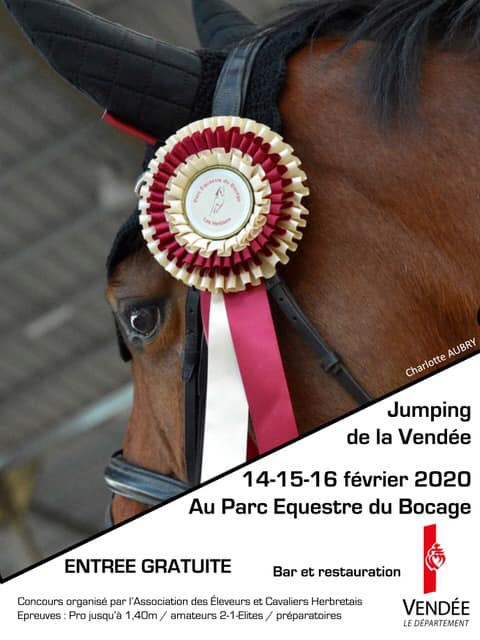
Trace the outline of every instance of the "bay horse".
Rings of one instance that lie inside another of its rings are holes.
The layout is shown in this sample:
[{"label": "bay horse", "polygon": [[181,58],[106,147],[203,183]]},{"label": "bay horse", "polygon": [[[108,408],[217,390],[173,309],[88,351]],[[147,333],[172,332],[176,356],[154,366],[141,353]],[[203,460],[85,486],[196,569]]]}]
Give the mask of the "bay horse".
[{"label": "bay horse", "polygon": [[[476,351],[479,339],[480,243],[480,6],[476,0],[322,0],[301,3],[268,27],[273,41],[278,33],[294,43],[276,54],[288,56],[284,75],[259,81],[270,85],[271,101],[277,103],[284,137],[300,157],[310,182],[309,223],[300,249],[283,275],[306,313],[375,399],[464,356],[460,344]],[[112,24],[61,0],[5,0],[7,6],[34,44],[58,72],[118,118],[162,140],[187,123],[210,115],[213,90],[228,48],[241,38],[257,38],[257,28],[223,1],[193,1],[204,49],[198,52],[175,48]],[[123,358],[130,359],[135,390],[133,407],[124,443],[125,458],[141,467],[186,480],[181,375],[186,287],[169,276],[151,257],[139,232],[138,223],[131,221],[116,242],[109,262],[108,303],[132,331],[119,330]],[[354,402],[320,369],[314,355],[280,315],[276,320],[281,351],[300,434],[306,433],[355,408]],[[144,511],[145,505],[117,496],[112,505],[116,524]],[[447,362],[437,356],[451,352]]]}]

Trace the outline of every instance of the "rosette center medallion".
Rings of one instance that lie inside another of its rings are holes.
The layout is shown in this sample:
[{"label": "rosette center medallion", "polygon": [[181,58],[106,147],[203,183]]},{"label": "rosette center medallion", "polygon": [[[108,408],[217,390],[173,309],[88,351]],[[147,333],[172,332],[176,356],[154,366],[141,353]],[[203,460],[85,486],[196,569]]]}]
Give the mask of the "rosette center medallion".
[{"label": "rosette center medallion", "polygon": [[214,240],[228,239],[240,232],[247,224],[253,212],[255,203],[253,191],[247,179],[238,171],[226,166],[217,166],[203,170],[192,178],[186,188],[183,201],[183,209],[192,229],[202,237]]}]

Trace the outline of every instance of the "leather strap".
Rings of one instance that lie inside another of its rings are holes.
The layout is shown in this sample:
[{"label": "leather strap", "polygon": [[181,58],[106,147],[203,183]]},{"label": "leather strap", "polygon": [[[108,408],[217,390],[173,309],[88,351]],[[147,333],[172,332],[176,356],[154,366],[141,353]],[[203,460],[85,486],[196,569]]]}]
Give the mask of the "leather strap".
[{"label": "leather strap", "polygon": [[174,478],[157,473],[127,462],[123,456],[123,452],[119,451],[113,455],[104,473],[105,480],[107,485],[113,493],[150,506],[154,506],[169,499],[181,494],[190,488],[187,484]]},{"label": "leather strap", "polygon": [[183,359],[184,404],[185,444],[185,461],[189,482],[193,485],[199,484],[201,476],[201,466],[205,419],[207,346],[203,331],[200,302],[200,292],[190,287],[187,293],[185,322],[186,328]]},{"label": "leather strap", "polygon": [[104,518],[104,529],[108,529],[114,526],[113,514],[112,510],[113,502],[113,496],[112,494],[112,499],[109,504],[106,510]]},{"label": "leather strap", "polygon": [[357,403],[363,406],[373,400],[355,379],[342,362],[340,356],[332,350],[300,308],[293,295],[281,277],[277,275],[266,281],[266,286],[270,296],[274,299],[279,308],[295,329],[318,355],[321,367],[324,372],[334,375],[339,383],[351,396]]},{"label": "leather strap", "polygon": [[267,36],[263,36],[246,43],[242,43],[230,52],[223,67],[218,80],[213,100],[212,116],[223,116],[228,115],[235,116],[239,116],[243,115],[244,108],[250,80],[255,60],[258,52],[267,40]]}]

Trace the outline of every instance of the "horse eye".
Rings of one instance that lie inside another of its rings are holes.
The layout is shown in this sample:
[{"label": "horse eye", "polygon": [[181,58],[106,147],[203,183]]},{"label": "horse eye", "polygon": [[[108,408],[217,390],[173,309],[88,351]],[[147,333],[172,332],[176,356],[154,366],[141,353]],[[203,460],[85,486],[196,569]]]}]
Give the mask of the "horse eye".
[{"label": "horse eye", "polygon": [[160,312],[158,307],[151,306],[132,310],[130,313],[129,320],[131,329],[137,334],[145,338],[151,337],[152,335],[157,329],[160,323]]}]

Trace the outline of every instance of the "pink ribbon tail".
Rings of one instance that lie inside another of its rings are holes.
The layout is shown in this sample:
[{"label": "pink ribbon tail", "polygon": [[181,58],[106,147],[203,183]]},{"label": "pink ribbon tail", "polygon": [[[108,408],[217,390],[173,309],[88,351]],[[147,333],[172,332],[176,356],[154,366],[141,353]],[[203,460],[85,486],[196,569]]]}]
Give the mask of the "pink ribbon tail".
[{"label": "pink ribbon tail", "polygon": [[298,432],[271,312],[267,291],[264,284],[233,294],[225,294],[225,303],[236,354],[255,432],[259,454],[265,453],[298,437]]}]

